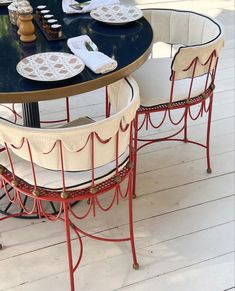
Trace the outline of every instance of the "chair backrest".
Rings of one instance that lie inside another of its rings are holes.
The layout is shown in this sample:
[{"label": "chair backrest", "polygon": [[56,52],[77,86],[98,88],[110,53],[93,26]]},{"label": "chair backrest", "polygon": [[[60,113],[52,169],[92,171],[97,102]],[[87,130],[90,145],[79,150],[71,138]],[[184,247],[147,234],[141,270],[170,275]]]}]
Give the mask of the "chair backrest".
[{"label": "chair backrest", "polygon": [[190,77],[196,77],[211,72],[215,69],[219,55],[224,43],[223,32],[221,26],[214,20],[207,16],[195,12],[174,10],[170,9],[144,9],[144,15],[152,25],[154,36],[154,42],[163,42],[174,45],[179,44],[180,46],[172,61],[172,70],[171,79],[178,80]]},{"label": "chair backrest", "polygon": [[133,121],[140,103],[138,86],[133,78],[129,77],[117,82],[109,86],[110,101],[117,112],[107,119],[86,125],[68,128],[48,129],[27,128],[22,126],[16,125],[0,118],[0,142],[10,153],[11,151],[21,158],[36,164],[42,167],[53,170],[75,171],[90,170],[102,166],[114,160],[121,155],[128,149],[131,139],[130,134]]}]

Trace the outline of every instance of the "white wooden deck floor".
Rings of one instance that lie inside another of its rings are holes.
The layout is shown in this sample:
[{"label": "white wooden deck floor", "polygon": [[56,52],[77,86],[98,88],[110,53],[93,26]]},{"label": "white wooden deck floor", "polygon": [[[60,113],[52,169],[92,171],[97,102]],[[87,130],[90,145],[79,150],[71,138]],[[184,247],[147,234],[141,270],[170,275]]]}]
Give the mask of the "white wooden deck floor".
[{"label": "white wooden deck floor", "polygon": [[[213,116],[212,135],[212,156],[213,174],[206,174],[205,154],[202,149],[192,145],[180,143],[161,143],[145,149],[140,153],[138,167],[138,198],[134,201],[136,245],[140,268],[137,272],[133,270],[129,244],[114,244],[98,242],[84,237],[84,246],[85,250],[82,262],[75,275],[77,291],[109,291],[113,290],[130,291],[235,291],[234,274],[234,1],[201,0],[183,1],[125,0],[129,3],[145,4],[154,3],[156,7],[169,7],[189,9],[206,13],[217,18],[224,24],[226,31],[226,43],[219,66]],[[23,291],[69,291],[69,282],[64,228],[60,222],[50,222],[43,220],[23,220],[11,219],[0,224],[0,241],[5,247],[0,253],[0,290]],[[123,203],[105,215],[99,215],[95,220],[91,218],[81,223],[83,228],[90,232],[106,235],[113,233],[122,234],[127,231],[126,216],[126,203]],[[98,119],[104,115],[103,91],[99,90],[90,98],[86,95],[71,98],[74,116],[88,115]],[[200,140],[204,138],[205,119],[190,124],[190,134]],[[55,103],[43,103],[41,109],[45,117]],[[63,101],[59,99],[55,116],[59,115]],[[77,207],[81,209],[86,206],[81,202]],[[171,131],[172,127],[167,127],[165,131]],[[74,248],[77,249],[77,243],[73,241]]]}]

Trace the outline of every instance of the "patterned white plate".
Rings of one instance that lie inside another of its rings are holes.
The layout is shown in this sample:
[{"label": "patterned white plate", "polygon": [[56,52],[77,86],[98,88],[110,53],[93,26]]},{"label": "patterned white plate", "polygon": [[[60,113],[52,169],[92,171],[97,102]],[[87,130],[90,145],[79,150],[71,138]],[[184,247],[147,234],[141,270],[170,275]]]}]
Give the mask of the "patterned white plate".
[{"label": "patterned white plate", "polygon": [[13,0],[0,0],[0,6],[7,6],[13,2]]},{"label": "patterned white plate", "polygon": [[143,14],[141,10],[134,6],[114,5],[110,5],[112,6],[103,6],[91,11],[90,16],[91,14],[91,17],[98,21],[103,22],[109,24],[124,24],[135,21],[139,19],[143,16]]},{"label": "patterned white plate", "polygon": [[83,62],[76,56],[72,54],[59,52],[50,52],[46,53],[41,53],[32,55],[23,59],[17,64],[16,69],[19,74],[28,79],[39,81],[55,81],[64,80],[72,77],[82,72],[85,66]]}]

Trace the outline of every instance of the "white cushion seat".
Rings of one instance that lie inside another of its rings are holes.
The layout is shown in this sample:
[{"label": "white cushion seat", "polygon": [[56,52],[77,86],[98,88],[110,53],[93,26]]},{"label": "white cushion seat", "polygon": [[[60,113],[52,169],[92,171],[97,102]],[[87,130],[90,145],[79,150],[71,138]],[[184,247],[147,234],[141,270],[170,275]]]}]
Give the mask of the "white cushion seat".
[{"label": "white cushion seat", "polygon": [[[139,86],[140,92],[140,98],[141,106],[146,107],[150,107],[162,104],[169,103],[171,86],[170,76],[172,60],[171,58],[157,58],[155,59],[150,59],[141,67],[137,71],[133,73],[133,76],[137,82]],[[173,98],[173,102],[184,100],[188,98],[189,87],[191,81],[190,77],[185,79],[177,80],[175,82]],[[204,92],[205,87],[206,75],[205,75],[194,78],[194,80],[191,97],[195,97],[199,95]],[[210,82],[207,83],[210,84]]]}]

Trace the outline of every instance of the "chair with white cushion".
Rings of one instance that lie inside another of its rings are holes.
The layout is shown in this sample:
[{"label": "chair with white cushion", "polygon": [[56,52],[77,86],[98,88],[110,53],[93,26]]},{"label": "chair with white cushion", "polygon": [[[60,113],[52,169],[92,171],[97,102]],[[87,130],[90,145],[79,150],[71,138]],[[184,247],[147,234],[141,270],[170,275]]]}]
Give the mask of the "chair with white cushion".
[{"label": "chair with white cushion", "polygon": [[[154,32],[153,47],[153,57],[147,60],[145,64],[132,75],[139,84],[141,104],[137,114],[139,126],[136,132],[136,137],[135,148],[139,149],[154,142],[165,141],[183,141],[199,145],[206,149],[207,159],[207,172],[211,173],[210,154],[209,148],[210,144],[210,135],[213,93],[215,86],[215,77],[217,64],[220,52],[224,43],[223,32],[219,24],[214,20],[204,15],[192,12],[167,9],[146,9],[144,14],[151,24]],[[208,114],[207,133],[206,143],[201,143],[188,137],[188,125],[189,119],[194,120],[202,116],[206,113]],[[157,138],[140,138],[140,130],[161,129],[166,123],[170,124],[177,128],[175,133]],[[157,54],[162,55],[161,48],[164,48],[170,55],[159,58]]]},{"label": "chair with white cushion", "polygon": [[[74,275],[82,256],[82,245],[81,234],[96,239],[111,242],[121,242],[130,241],[134,268],[138,270],[138,265],[135,251],[133,227],[132,206],[133,180],[133,131],[136,113],[139,106],[139,89],[133,78],[129,77],[112,84],[108,88],[109,99],[115,111],[109,118],[96,122],[90,122],[87,118],[84,126],[78,126],[74,122],[62,128],[52,129],[46,129],[28,128],[11,123],[0,118],[0,143],[4,149],[0,151],[0,186],[5,192],[11,202],[19,204],[22,208],[20,212],[13,215],[20,215],[25,216],[35,213],[51,220],[61,219],[65,222],[71,286],[71,290],[75,290]],[[75,221],[91,216],[95,216],[97,211],[108,211],[114,204],[118,204],[121,199],[128,199],[129,218],[129,232],[127,236],[119,238],[112,238],[102,237],[90,234],[81,229]],[[77,260],[73,264],[70,231],[70,227],[76,234],[80,248],[80,254]],[[45,201],[60,203],[60,211],[55,215],[48,213],[44,207]],[[85,212],[79,213],[79,206],[75,209],[71,207],[71,203],[82,200],[89,200]],[[34,202],[31,209],[25,207],[23,201],[25,196],[30,197]],[[106,204],[101,196],[106,193],[111,197]],[[13,187],[14,192],[8,192],[8,186]]]}]

